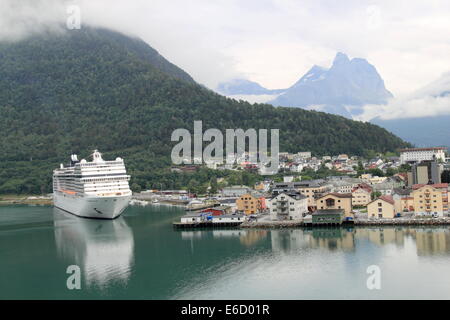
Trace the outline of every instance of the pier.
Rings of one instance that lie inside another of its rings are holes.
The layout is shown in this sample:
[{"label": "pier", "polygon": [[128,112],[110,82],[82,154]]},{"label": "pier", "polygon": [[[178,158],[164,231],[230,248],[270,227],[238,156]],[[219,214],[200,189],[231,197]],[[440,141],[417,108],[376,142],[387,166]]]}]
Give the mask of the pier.
[{"label": "pier", "polygon": [[205,221],[201,222],[174,222],[172,226],[176,229],[182,229],[201,228],[231,228],[238,227],[244,222],[218,222]]}]

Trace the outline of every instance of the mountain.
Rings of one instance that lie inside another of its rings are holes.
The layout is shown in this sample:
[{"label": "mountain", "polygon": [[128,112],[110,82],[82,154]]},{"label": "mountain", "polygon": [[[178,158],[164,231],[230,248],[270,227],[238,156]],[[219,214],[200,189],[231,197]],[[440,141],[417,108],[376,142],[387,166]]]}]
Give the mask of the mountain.
[{"label": "mountain", "polygon": [[220,93],[228,96],[239,95],[269,95],[278,94],[285,91],[284,89],[277,89],[273,90],[264,88],[258,83],[243,79],[234,79],[228,82],[223,82],[218,85],[217,90]]},{"label": "mountain", "polygon": [[132,177],[132,189],[165,187],[175,189],[211,180],[210,173],[200,172],[195,178],[171,172],[170,154],[175,142],[171,142],[171,134],[177,128],[187,128],[192,134],[194,120],[203,120],[203,129],[216,128],[222,131],[229,128],[280,129],[280,150],[287,151],[309,150],[318,155],[343,153],[363,155],[371,151],[386,152],[410,145],[377,125],[353,121],[338,116],[292,108],[276,108],[269,105],[240,102],[217,94],[196,83],[188,74],[166,60],[143,41],[108,30],[84,27],[78,30],[38,35],[16,42],[0,42],[0,151],[0,193],[38,193],[51,191],[52,170],[62,162],[66,163],[71,152],[77,153],[81,158],[87,157],[94,148],[102,151],[106,160],[122,156]]},{"label": "mountain", "polygon": [[361,107],[367,104],[385,104],[393,96],[385,87],[384,82],[373,65],[369,64],[365,59],[357,58],[349,59],[348,56],[342,53],[337,54],[330,69],[323,68],[318,66],[314,66],[297,82],[274,100],[269,102],[276,106],[283,106],[307,108],[313,108],[322,111],[343,115],[349,117],[360,114],[362,110]]},{"label": "mountain", "polygon": [[[382,126],[397,135],[421,147],[442,146],[450,146],[450,116],[448,112],[450,105],[450,71],[440,77],[435,81],[416,91],[399,104],[406,109],[404,111],[391,110],[390,114],[395,111],[397,111],[397,117],[390,119],[384,119],[378,116],[370,121],[373,123]],[[411,108],[423,108],[431,110],[432,105],[434,109],[446,110],[447,114],[443,113],[438,115],[434,115],[419,117],[413,117],[414,110],[408,110]],[[397,107],[390,105],[391,109]]]},{"label": "mountain", "polygon": [[391,132],[408,141],[409,141],[418,147],[424,147],[445,146],[450,147],[450,117],[448,114],[443,116],[434,116],[413,118],[391,119],[386,119],[376,118],[371,120],[370,122],[385,128]]}]

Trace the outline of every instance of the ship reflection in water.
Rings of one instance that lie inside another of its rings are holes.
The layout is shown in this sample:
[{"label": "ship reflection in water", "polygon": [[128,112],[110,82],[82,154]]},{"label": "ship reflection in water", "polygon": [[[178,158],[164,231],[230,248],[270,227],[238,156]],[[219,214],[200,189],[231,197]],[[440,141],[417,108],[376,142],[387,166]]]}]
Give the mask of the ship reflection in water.
[{"label": "ship reflection in water", "polygon": [[111,286],[121,286],[125,287],[129,279],[134,262],[134,242],[132,230],[130,228],[122,217],[112,220],[87,219],[74,216],[54,207],[55,238],[58,255],[69,265],[76,265],[80,267],[83,281],[81,286],[89,287],[96,287],[101,289],[105,289]]}]

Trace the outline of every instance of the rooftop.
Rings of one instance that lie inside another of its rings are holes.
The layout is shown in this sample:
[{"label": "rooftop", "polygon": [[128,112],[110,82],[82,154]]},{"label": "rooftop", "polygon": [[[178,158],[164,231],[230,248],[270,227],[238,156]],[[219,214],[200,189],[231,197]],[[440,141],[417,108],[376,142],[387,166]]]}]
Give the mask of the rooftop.
[{"label": "rooftop", "polygon": [[352,198],[352,194],[350,193],[341,193],[331,192],[333,193],[328,193],[318,197],[318,199],[319,199],[329,196],[335,196],[341,198]]},{"label": "rooftop", "polygon": [[382,195],[384,196],[381,196],[377,199],[371,202],[371,203],[378,200],[382,200],[389,203],[393,205],[395,204],[395,202],[392,196],[386,195]]},{"label": "rooftop", "polygon": [[280,193],[276,196],[272,198],[272,199],[276,198],[281,195],[285,195],[290,197],[291,198],[298,200],[306,199],[307,197],[304,195],[298,192],[283,192],[281,193]]},{"label": "rooftop", "polygon": [[447,150],[447,148],[445,147],[433,147],[429,148],[409,148],[398,150],[401,152],[413,152],[428,151],[432,151]]},{"label": "rooftop", "polygon": [[415,190],[419,189],[425,186],[429,186],[438,189],[443,189],[443,188],[447,189],[448,187],[448,183],[442,183],[438,184],[416,184],[412,186],[412,189]]},{"label": "rooftop", "polygon": [[312,213],[313,216],[324,215],[343,215],[344,213],[344,209],[326,209],[322,210],[318,210]]},{"label": "rooftop", "polygon": [[412,191],[411,188],[394,188],[393,190],[395,194],[402,195],[409,195],[411,192]]}]

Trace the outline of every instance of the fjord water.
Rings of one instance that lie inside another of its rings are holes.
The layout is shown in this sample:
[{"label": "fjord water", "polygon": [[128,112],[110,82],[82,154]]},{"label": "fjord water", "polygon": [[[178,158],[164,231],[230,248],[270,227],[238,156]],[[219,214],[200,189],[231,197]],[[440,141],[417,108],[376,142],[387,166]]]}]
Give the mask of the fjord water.
[{"label": "fjord water", "polygon": [[[182,209],[163,206],[129,207],[123,216],[113,221],[94,220],[74,217],[51,207],[9,206],[0,208],[0,299],[332,299],[417,299],[450,299],[450,230],[446,227],[422,228],[381,228],[261,230],[220,229],[175,231],[170,224],[184,213]],[[81,271],[81,290],[68,290],[66,283],[69,276],[66,272],[69,265],[78,265]],[[381,290],[369,290],[367,286],[367,268],[373,264],[380,268]]]}]

